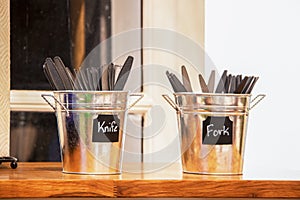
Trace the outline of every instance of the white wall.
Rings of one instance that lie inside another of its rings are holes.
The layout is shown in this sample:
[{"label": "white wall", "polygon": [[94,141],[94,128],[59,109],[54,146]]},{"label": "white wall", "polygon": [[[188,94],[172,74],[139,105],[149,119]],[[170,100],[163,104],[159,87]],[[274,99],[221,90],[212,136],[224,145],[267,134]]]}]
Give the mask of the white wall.
[{"label": "white wall", "polygon": [[217,67],[220,73],[225,69],[234,74],[241,74],[258,75],[260,78],[253,92],[254,95],[260,93],[264,93],[268,96],[256,107],[251,111],[249,120],[245,154],[245,172],[250,171],[254,171],[260,168],[293,169],[300,170],[300,131],[299,127],[300,121],[299,91],[300,71],[300,0],[206,0],[205,43],[206,51]]},{"label": "white wall", "polygon": [[191,63],[202,69],[204,61],[199,58],[203,52],[202,49],[194,52],[198,55],[196,61],[190,58],[194,56],[186,51],[182,51],[187,45],[189,50],[193,49],[193,45],[198,47],[202,45],[204,40],[204,0],[144,0],[143,3],[143,40],[143,55],[144,91],[147,96],[148,102],[152,104],[152,108],[147,114],[145,118],[144,137],[144,161],[149,162],[162,163],[162,166],[156,165],[156,169],[164,167],[165,163],[171,163],[176,161],[180,161],[179,136],[177,129],[176,113],[174,109],[162,98],[161,94],[167,94],[172,96],[172,90],[170,84],[165,76],[166,70],[173,70],[179,73],[181,65],[185,65],[192,71]]}]

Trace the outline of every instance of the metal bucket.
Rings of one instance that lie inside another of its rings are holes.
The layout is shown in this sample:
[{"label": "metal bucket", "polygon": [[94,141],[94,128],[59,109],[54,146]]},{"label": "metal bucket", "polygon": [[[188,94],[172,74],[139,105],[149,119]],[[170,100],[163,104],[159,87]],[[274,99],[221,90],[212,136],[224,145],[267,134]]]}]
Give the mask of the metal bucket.
[{"label": "metal bucket", "polygon": [[243,161],[248,118],[250,110],[266,96],[264,95],[259,95],[250,102],[251,94],[239,94],[189,93],[185,92],[183,93],[175,93],[175,102],[167,95],[162,95],[167,101],[177,112],[178,125],[180,134],[182,167],[184,172],[188,173],[207,174],[242,174],[243,168]]},{"label": "metal bucket", "polygon": [[[120,174],[122,170],[122,163],[124,144],[127,110],[138,102],[144,96],[141,94],[131,94],[121,91],[55,91],[54,95],[41,95],[56,112],[63,168],[63,172],[67,173],[90,174]],[[134,103],[128,106],[128,100],[129,96],[137,96],[138,98]],[[55,105],[52,105],[47,99],[48,96],[55,100]]]}]

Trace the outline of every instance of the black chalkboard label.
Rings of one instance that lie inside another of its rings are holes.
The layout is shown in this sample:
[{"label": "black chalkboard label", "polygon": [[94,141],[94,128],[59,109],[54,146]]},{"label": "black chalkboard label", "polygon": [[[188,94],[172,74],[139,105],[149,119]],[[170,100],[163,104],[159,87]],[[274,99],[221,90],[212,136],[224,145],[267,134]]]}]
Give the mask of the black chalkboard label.
[{"label": "black chalkboard label", "polygon": [[98,115],[98,117],[97,118],[93,120],[93,131],[92,142],[118,142],[119,140],[120,121],[117,115]]},{"label": "black chalkboard label", "polygon": [[207,117],[205,121],[203,121],[202,138],[202,144],[215,145],[227,145],[232,144],[232,136],[233,122],[229,119],[228,115],[227,117],[209,117],[211,116]]}]

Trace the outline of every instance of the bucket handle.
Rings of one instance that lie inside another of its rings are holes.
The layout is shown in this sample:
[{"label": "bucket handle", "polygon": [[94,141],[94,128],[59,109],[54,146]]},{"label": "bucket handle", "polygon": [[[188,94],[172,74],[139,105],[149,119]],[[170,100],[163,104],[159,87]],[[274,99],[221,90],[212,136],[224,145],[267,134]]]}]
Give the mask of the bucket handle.
[{"label": "bucket handle", "polygon": [[[49,94],[41,94],[42,98],[52,107],[55,112],[56,110],[55,106],[51,104],[51,102],[46,98],[49,97],[50,97],[54,99],[55,101],[56,102],[62,107],[65,112],[66,110],[67,116],[69,116],[69,112],[67,108],[53,95]],[[138,103],[144,96],[144,94],[137,93],[133,93],[129,95],[131,96],[138,97],[138,99],[133,102],[127,109],[128,110]]]},{"label": "bucket handle", "polygon": [[55,101],[56,102],[62,107],[65,112],[66,110],[67,116],[69,116],[69,112],[67,108],[53,95],[51,94],[41,94],[41,97],[52,107],[55,112],[56,110],[55,106],[50,103],[50,101],[48,101],[47,97],[50,97],[54,99]]},{"label": "bucket handle", "polygon": [[128,106],[127,110],[128,110],[137,104],[144,96],[144,94],[138,93],[133,93],[128,95],[131,97],[138,97],[132,104]]},{"label": "bucket handle", "polygon": [[259,102],[263,100],[266,96],[265,94],[260,94],[258,95],[254,98],[254,99],[250,101],[250,106],[249,111],[255,107]]},{"label": "bucket handle", "polygon": [[180,110],[180,109],[177,105],[169,96],[170,95],[164,94],[162,94],[162,97],[175,109],[178,113]]},{"label": "bucket handle", "polygon": [[[252,104],[249,109],[249,111],[255,107],[259,102],[263,100],[266,96],[265,94],[261,94],[257,95],[253,100],[251,100],[250,104]],[[177,105],[169,96],[170,95],[164,94],[162,95],[165,100],[177,111],[180,111],[180,109]]]}]

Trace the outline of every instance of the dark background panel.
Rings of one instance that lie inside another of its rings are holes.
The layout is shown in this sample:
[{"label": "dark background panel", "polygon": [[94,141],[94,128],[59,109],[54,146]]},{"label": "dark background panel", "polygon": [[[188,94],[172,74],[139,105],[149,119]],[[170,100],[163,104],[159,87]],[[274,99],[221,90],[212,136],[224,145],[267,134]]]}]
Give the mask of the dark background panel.
[{"label": "dark background panel", "polygon": [[68,19],[68,1],[55,0],[10,0],[11,22],[11,89],[51,89],[43,73],[42,68],[45,58],[49,56],[52,57],[59,55],[68,67],[70,64],[70,45]]}]

